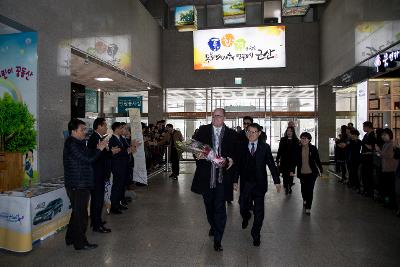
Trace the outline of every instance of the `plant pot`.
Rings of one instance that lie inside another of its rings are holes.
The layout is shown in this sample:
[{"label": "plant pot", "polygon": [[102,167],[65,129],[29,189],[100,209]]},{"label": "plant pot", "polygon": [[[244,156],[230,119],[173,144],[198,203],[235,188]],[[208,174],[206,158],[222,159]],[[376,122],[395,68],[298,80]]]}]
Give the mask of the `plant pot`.
[{"label": "plant pot", "polygon": [[0,152],[0,192],[13,190],[17,188],[21,188],[22,186],[24,175],[23,158],[21,153],[15,152]]}]

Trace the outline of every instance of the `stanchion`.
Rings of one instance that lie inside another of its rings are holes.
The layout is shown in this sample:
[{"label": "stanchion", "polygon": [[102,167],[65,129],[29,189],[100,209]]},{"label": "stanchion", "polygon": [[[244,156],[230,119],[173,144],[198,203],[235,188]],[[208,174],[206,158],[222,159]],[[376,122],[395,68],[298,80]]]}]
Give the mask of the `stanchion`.
[{"label": "stanchion", "polygon": [[166,155],[165,157],[166,159],[165,172],[168,172],[170,168],[169,159],[169,148],[170,150],[169,146],[166,146],[166,151],[165,155]]}]

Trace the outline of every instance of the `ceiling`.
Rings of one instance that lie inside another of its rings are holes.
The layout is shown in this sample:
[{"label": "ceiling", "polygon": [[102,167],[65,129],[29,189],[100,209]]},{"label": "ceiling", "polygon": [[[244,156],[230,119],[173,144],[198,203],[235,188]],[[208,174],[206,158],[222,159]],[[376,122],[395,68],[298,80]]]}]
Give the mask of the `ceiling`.
[{"label": "ceiling", "polygon": [[[132,78],[126,77],[118,72],[113,70],[111,66],[103,66],[96,63],[88,59],[79,56],[72,53],[71,56],[71,81],[77,83],[84,85],[89,88],[100,89],[106,92],[128,92],[141,91],[145,90],[148,91],[147,84]],[[110,78],[114,81],[110,82],[100,82],[94,79],[100,77]]]},{"label": "ceiling", "polygon": [[[165,0],[166,4],[170,7],[180,6],[187,5],[213,5],[222,4],[222,0]],[[261,0],[246,0],[245,2],[247,3],[252,2],[264,2]],[[148,0],[142,0],[145,1],[150,1]]]},{"label": "ceiling", "polygon": [[[266,97],[270,98],[269,87],[267,88],[265,97],[265,89],[258,87],[249,88],[243,87],[245,88],[213,88],[212,95],[213,99],[222,99],[226,100],[243,99],[258,99]],[[276,98],[303,98],[301,99],[310,98],[314,99],[314,87],[271,87],[271,97]],[[206,89],[167,89],[167,96],[168,102],[178,100],[185,100],[206,99]],[[208,96],[209,100],[211,97],[211,91],[209,91]]]},{"label": "ceiling", "polygon": [[5,34],[20,33],[20,31],[4,24],[2,23],[0,23],[0,34]]}]

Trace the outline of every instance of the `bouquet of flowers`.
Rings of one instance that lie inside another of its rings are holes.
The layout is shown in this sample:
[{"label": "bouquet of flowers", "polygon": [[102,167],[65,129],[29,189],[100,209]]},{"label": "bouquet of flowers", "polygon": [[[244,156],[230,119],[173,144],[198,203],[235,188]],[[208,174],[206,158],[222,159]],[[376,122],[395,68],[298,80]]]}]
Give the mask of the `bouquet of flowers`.
[{"label": "bouquet of flowers", "polygon": [[177,149],[183,151],[192,153],[197,155],[200,154],[204,156],[206,160],[211,162],[213,164],[220,166],[224,166],[226,163],[226,159],[218,155],[210,146],[193,139],[189,139],[191,140],[179,142],[181,141],[176,142]]}]

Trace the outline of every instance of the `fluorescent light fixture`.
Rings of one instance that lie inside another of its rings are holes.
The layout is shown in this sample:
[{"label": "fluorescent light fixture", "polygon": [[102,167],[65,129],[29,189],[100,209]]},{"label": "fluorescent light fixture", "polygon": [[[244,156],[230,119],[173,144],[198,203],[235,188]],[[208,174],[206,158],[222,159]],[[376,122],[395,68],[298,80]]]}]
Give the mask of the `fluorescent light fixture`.
[{"label": "fluorescent light fixture", "polygon": [[96,90],[99,92],[101,92],[101,89],[99,88]]},{"label": "fluorescent light fixture", "polygon": [[113,81],[113,80],[109,78],[102,77],[100,78],[95,78],[95,80],[103,82],[108,81]]},{"label": "fluorescent light fixture", "polygon": [[147,86],[147,89],[150,90],[152,88],[149,86]]}]

